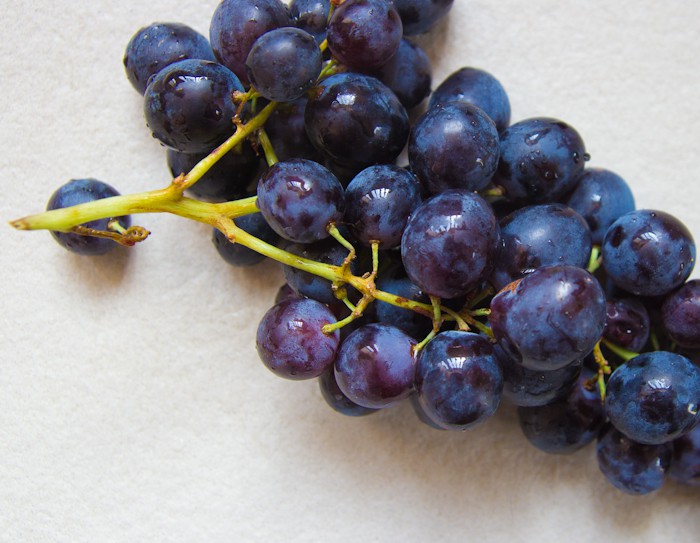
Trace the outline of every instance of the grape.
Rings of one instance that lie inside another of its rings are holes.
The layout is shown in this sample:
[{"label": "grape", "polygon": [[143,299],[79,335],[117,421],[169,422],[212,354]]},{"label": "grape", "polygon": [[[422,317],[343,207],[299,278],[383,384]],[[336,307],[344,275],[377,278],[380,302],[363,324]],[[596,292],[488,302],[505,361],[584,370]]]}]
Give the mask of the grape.
[{"label": "grape", "polygon": [[499,344],[494,344],[494,354],[502,369],[504,382],[503,395],[512,405],[527,407],[533,407],[542,406],[564,398],[577,380],[582,370],[583,360],[577,360],[557,370],[547,371],[530,370],[509,356]]},{"label": "grape", "polygon": [[155,138],[165,145],[182,152],[191,153],[203,153],[208,152],[222,142],[234,132],[232,119],[236,111],[231,95],[235,91],[244,91],[243,87],[237,77],[229,70],[217,63],[200,60],[183,60],[170,65],[156,74],[151,80],[145,92],[144,111],[147,123]]},{"label": "grape", "polygon": [[620,347],[634,352],[641,351],[646,344],[650,334],[650,319],[647,309],[641,301],[635,298],[626,298],[617,300],[608,301],[606,305],[606,323],[603,336]]},{"label": "grape", "polygon": [[429,95],[432,77],[432,72],[429,59],[424,51],[420,46],[405,39],[402,39],[396,54],[387,62],[378,68],[368,71],[369,75],[373,75],[393,91],[404,107],[408,109],[415,107]]},{"label": "grape", "polygon": [[700,426],[696,426],[693,430],[678,438],[672,442],[673,452],[673,456],[668,474],[670,478],[679,483],[693,486],[700,487]]},{"label": "grape", "polygon": [[351,68],[360,69],[376,67],[386,63],[398,50],[402,35],[402,27],[401,20],[390,0],[346,0],[332,12],[327,31],[328,46],[334,56],[343,64]]},{"label": "grape", "polygon": [[324,325],[337,322],[334,316],[326,306],[317,301],[305,298],[298,298],[283,301],[274,306],[265,314],[258,327],[256,339],[256,345],[258,353],[265,366],[279,376],[290,379],[299,380],[317,377],[333,364],[338,348],[340,335],[337,330],[330,334],[326,334],[321,330]]},{"label": "grape", "polygon": [[[227,153],[196,183],[188,189],[194,196],[204,199],[219,201],[229,201],[248,196],[248,187],[258,169],[260,160],[248,142],[244,142]],[[208,153],[182,153],[168,148],[167,155],[167,164],[174,177],[190,172],[192,168],[208,155]]]},{"label": "grape", "polygon": [[328,226],[337,223],[342,219],[344,207],[344,194],[342,186],[335,176],[327,169],[318,163],[304,159],[290,159],[275,164],[260,178],[257,191],[258,198],[257,204],[269,225],[283,238],[302,243],[309,243],[329,237]]},{"label": "grape", "polygon": [[562,197],[574,188],[584,167],[584,163],[587,158],[583,142],[578,132],[564,122],[549,118],[533,118],[516,123],[507,128],[501,135],[500,160],[494,182],[504,188],[508,199],[518,203],[535,204],[552,202]]},{"label": "grape", "polygon": [[700,280],[695,279],[687,282],[677,290],[668,296],[662,307],[662,318],[663,324],[669,336],[680,346],[693,349],[700,347]]},{"label": "grape", "polygon": [[[432,323],[431,319],[417,312],[377,300],[374,304],[377,321],[395,326],[414,338],[419,340],[425,337],[432,330]],[[378,289],[404,298],[424,303],[430,303],[429,298],[413,283],[406,277],[393,278],[383,274],[377,280],[376,285]]]},{"label": "grape", "polygon": [[402,237],[401,254],[407,274],[416,285],[428,294],[445,298],[452,298],[466,294],[479,285],[490,274],[499,238],[499,229],[491,208],[480,196],[466,191],[450,190],[433,197],[417,208],[408,223]]},{"label": "grape", "polygon": [[605,420],[605,415],[600,393],[597,384],[590,391],[586,385],[596,374],[585,367],[575,385],[564,399],[543,406],[529,407],[519,407],[518,412],[520,427],[530,443],[542,451],[553,454],[568,454],[580,449],[595,439]]},{"label": "grape", "polygon": [[304,122],[304,114],[307,102],[307,98],[301,98],[294,101],[280,104],[269,118],[265,125],[265,129],[269,137],[278,160],[283,161],[294,158],[302,158],[321,163],[323,162],[323,156],[312,144],[307,135]]},{"label": "grape", "polygon": [[436,336],[420,351],[416,371],[416,387],[419,402],[426,416],[439,426],[453,430],[465,430],[482,422],[494,414],[500,402],[503,385],[502,373],[494,358],[492,346],[486,338],[473,333],[457,331],[445,331]]},{"label": "grape", "polygon": [[346,207],[344,220],[355,237],[366,246],[371,246],[371,242],[379,242],[381,249],[388,249],[396,247],[400,244],[402,235],[410,215],[421,202],[419,181],[408,170],[396,166],[384,165],[376,165],[365,169],[355,176],[346,189],[345,195]]},{"label": "grape", "polygon": [[335,411],[344,415],[356,417],[363,416],[376,412],[375,409],[364,407],[357,404],[348,399],[337,384],[333,368],[331,367],[322,374],[319,378],[319,384],[322,396],[329,406]]},{"label": "grape", "polygon": [[335,375],[339,387],[350,400],[362,406],[372,408],[383,408],[407,397],[411,392],[414,380],[415,362],[413,347],[417,342],[395,327],[383,324],[369,324],[359,328],[350,334],[341,344],[335,364]]},{"label": "grape", "polygon": [[593,168],[587,168],[581,175],[576,186],[566,199],[566,204],[582,215],[587,222],[591,230],[593,243],[600,245],[603,241],[605,234],[614,221],[623,215],[635,209],[635,201],[628,184],[618,175],[608,170]]},{"label": "grape", "polygon": [[684,357],[670,352],[656,351],[641,354],[618,367],[608,380],[605,404],[607,414],[611,422],[616,428],[636,442],[648,444],[658,444],[667,442],[677,438],[687,432],[700,421],[698,414],[700,407],[700,370]]},{"label": "grape", "polygon": [[452,6],[454,0],[394,0],[394,4],[401,18],[403,25],[403,31],[405,35],[413,35],[425,33],[437,23],[441,18],[445,16]]},{"label": "grape", "polygon": [[[246,247],[237,243],[231,243],[223,233],[217,229],[213,229],[212,240],[219,254],[225,261],[234,266],[251,266],[263,261],[266,257]],[[269,227],[261,213],[254,213],[236,218],[234,222],[240,228],[250,234],[267,243],[272,245],[276,244],[279,238],[277,234]]]},{"label": "grape", "polygon": [[510,121],[511,109],[509,99],[505,90],[499,81],[489,73],[480,69],[469,67],[464,67],[451,74],[435,89],[430,99],[429,108],[446,104],[452,101],[464,102],[475,106],[483,110],[494,122],[498,131],[502,132],[508,125]]},{"label": "grape", "polygon": [[[74,179],[58,188],[52,195],[47,204],[46,210],[59,209],[120,195],[113,187],[99,180],[89,178],[87,179]],[[68,250],[77,254],[95,256],[104,254],[114,249],[118,245],[109,239],[70,233],[51,231],[52,236],[59,244]],[[109,225],[110,221],[117,221],[120,227],[125,229],[129,228],[131,221],[129,215],[115,218],[101,219],[88,222],[81,226],[101,231],[110,231]]]},{"label": "grape", "polygon": [[301,29],[314,36],[316,43],[320,45],[326,37],[327,22],[330,11],[330,0],[292,0],[289,4],[289,10],[296,27]]},{"label": "grape", "polygon": [[269,100],[287,102],[300,98],[316,81],[322,68],[322,54],[313,37],[308,33],[298,28],[284,27],[267,32],[255,41],[246,59],[246,68],[249,81],[258,93]]},{"label": "grape", "polygon": [[377,79],[365,75],[352,73],[341,73],[329,77],[310,90],[305,115],[306,130],[313,145],[331,159],[342,165],[361,168],[380,163],[390,163],[397,157],[405,145],[409,132],[409,123],[406,111],[392,91]]},{"label": "grape", "polygon": [[527,368],[540,371],[549,371],[562,368],[588,354],[600,338],[604,327],[606,314],[605,298],[602,289],[594,277],[585,270],[572,266],[562,265],[541,267],[500,291],[491,301],[490,323],[495,337],[508,354]]},{"label": "grape", "polygon": [[501,245],[490,280],[496,289],[501,289],[514,280],[520,278],[538,268],[546,265],[565,264],[584,268],[588,264],[592,245],[590,230],[584,219],[572,209],[561,204],[545,204],[521,208],[503,219],[500,223],[501,229]]},{"label": "grape", "polygon": [[651,210],[637,210],[626,214],[615,221],[606,234],[601,249],[603,265],[608,276],[618,287],[637,295],[652,296],[664,295],[682,284],[688,277],[693,269],[696,251],[692,236],[684,224],[668,213]]},{"label": "grape", "polygon": [[608,427],[600,437],[597,448],[597,457],[599,468],[613,486],[626,493],[636,495],[646,494],[659,489],[663,484],[670,464],[672,451],[670,444],[654,445],[648,445],[637,443],[627,437],[613,427]]},{"label": "grape", "polygon": [[148,84],[149,78],[165,67],[174,62],[186,59],[197,59],[215,61],[211,46],[206,38],[188,26],[178,23],[154,23],[142,28],[133,36],[127,45],[123,60],[127,76],[131,84],[139,93],[143,95]]},{"label": "grape", "polygon": [[493,122],[481,109],[466,103],[453,102],[434,107],[427,111],[417,122],[411,131],[408,150],[411,168],[424,185],[427,191],[434,194],[450,189],[481,190],[487,186],[495,173],[499,157],[499,140],[497,131]]},{"label": "grape", "polygon": [[268,31],[281,27],[292,25],[291,17],[286,5],[279,0],[222,0],[217,7],[213,15],[210,26],[210,41],[217,60],[236,74],[243,83],[248,83],[245,62],[250,50],[257,39]]}]

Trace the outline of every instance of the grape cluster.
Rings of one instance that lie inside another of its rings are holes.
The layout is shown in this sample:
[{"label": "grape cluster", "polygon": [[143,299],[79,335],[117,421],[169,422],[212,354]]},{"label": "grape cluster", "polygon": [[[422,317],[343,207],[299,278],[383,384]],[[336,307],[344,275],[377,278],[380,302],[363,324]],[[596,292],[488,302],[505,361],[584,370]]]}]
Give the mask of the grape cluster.
[{"label": "grape cluster", "polygon": [[[256,345],[263,364],[276,374],[293,380],[317,378],[329,407],[347,416],[367,415],[409,399],[421,421],[439,430],[464,430],[484,422],[496,412],[503,398],[517,407],[522,432],[535,447],[553,454],[569,454],[598,439],[597,456],[601,471],[615,487],[635,495],[657,490],[668,476],[684,484],[700,485],[700,281],[689,279],[697,253],[691,233],[677,218],[658,210],[637,210],[628,183],[612,171],[587,167],[588,156],[581,134],[560,119],[540,117],[512,123],[508,94],[497,79],[484,70],[464,66],[431,91],[430,61],[411,36],[427,32],[450,11],[452,0],[292,0],[288,7],[278,0],[222,0],[212,17],[209,40],[183,24],[157,23],[138,31],[127,47],[124,63],[129,81],[143,97],[146,121],[154,137],[166,146],[174,197],[184,208],[162,208],[214,225],[213,244],[231,265],[250,266],[269,256],[284,263],[286,282],[258,327]],[[108,218],[54,234],[70,250],[87,254],[103,254],[130,225],[128,217]],[[96,180],[76,180],[56,191],[47,209],[55,210],[116,195],[116,190]],[[408,165],[398,165],[406,148]],[[141,210],[138,202],[124,209]]]}]

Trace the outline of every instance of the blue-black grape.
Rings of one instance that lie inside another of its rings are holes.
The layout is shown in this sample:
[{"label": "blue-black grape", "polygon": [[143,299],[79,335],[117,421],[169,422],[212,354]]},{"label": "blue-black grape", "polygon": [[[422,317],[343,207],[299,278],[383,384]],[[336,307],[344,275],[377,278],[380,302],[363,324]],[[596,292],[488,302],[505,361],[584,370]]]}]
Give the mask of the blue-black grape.
[{"label": "blue-black grape", "polygon": [[[212,240],[220,256],[231,265],[240,267],[247,266],[251,266],[263,261],[266,257],[247,247],[237,243],[231,243],[223,233],[217,229],[213,229]],[[279,239],[278,235],[270,228],[261,213],[254,213],[236,218],[234,222],[241,229],[261,240],[271,245],[275,245]]]},{"label": "blue-black grape", "polygon": [[542,451],[553,454],[569,454],[578,450],[594,440],[605,422],[605,413],[597,383],[589,389],[588,383],[595,377],[595,373],[585,367],[575,384],[565,398],[547,405],[535,407],[519,407],[518,412],[520,427],[530,443]]},{"label": "blue-black grape", "polygon": [[[99,180],[89,178],[87,179],[74,179],[58,188],[52,195],[47,204],[47,210],[59,209],[120,195],[113,187]],[[94,256],[104,254],[114,249],[117,245],[114,241],[104,238],[52,231],[52,235],[59,244],[68,250],[77,254]],[[131,221],[129,216],[120,216],[122,217],[100,219],[86,223],[81,226],[101,231],[110,231],[109,225],[110,221],[116,221],[119,226],[125,229],[129,228]]]},{"label": "blue-black grape", "polygon": [[304,30],[314,36],[316,43],[320,45],[326,37],[327,24],[330,11],[331,4],[330,0],[292,0],[289,4],[289,10],[296,27]]},{"label": "blue-black grape", "polygon": [[685,225],[675,217],[665,212],[652,210],[636,210],[622,216],[613,223],[605,235],[601,251],[604,267],[608,277],[617,286],[636,295],[651,296],[658,296],[666,294],[683,284],[693,270],[696,254],[695,244],[691,234]]},{"label": "blue-black grape", "polygon": [[407,274],[416,285],[429,295],[450,298],[465,295],[484,281],[491,272],[499,238],[499,228],[492,210],[485,200],[474,193],[458,190],[450,190],[433,197],[417,208],[409,220],[402,238],[401,255]]},{"label": "blue-black grape", "polygon": [[334,369],[331,367],[322,374],[319,378],[319,385],[322,396],[328,405],[335,411],[344,415],[353,417],[364,416],[376,412],[376,409],[364,407],[353,402],[345,395],[336,382]]},{"label": "blue-black grape", "polygon": [[495,124],[482,110],[470,104],[458,102],[452,102],[429,109],[417,122],[410,133],[408,152],[411,169],[421,181],[429,193],[434,194],[450,189],[461,189],[473,191],[485,188],[491,180],[498,166],[499,154],[499,138]]},{"label": "blue-black grape", "polygon": [[402,39],[396,54],[387,62],[378,68],[369,71],[368,73],[376,77],[392,90],[406,109],[413,108],[423,101],[430,93],[432,77],[432,71],[429,58],[420,46],[405,39]]},{"label": "blue-black grape", "polygon": [[[243,142],[227,153],[196,183],[187,190],[200,199],[219,201],[229,201],[238,199],[248,195],[248,189],[260,164],[260,159],[248,142]],[[190,172],[195,165],[208,156],[208,153],[183,153],[169,148],[167,154],[167,164],[174,177]]]},{"label": "blue-black grape", "polygon": [[217,60],[236,74],[243,83],[248,83],[245,61],[255,41],[266,32],[281,27],[292,26],[292,21],[287,6],[279,0],[222,0],[217,7],[212,17],[210,25],[210,42]]},{"label": "blue-black grape", "polygon": [[369,324],[359,328],[350,334],[342,343],[335,362],[335,376],[338,384],[345,395],[352,401],[365,407],[374,408],[383,408],[409,396],[414,385],[415,361],[413,349],[416,341],[397,328],[383,324]]},{"label": "blue-black grape", "polygon": [[323,162],[323,156],[311,143],[306,132],[304,118],[304,114],[307,102],[307,98],[301,98],[294,101],[281,104],[274,111],[265,124],[265,128],[279,162],[294,158],[302,158],[321,163]]},{"label": "blue-black grape", "polygon": [[670,468],[668,474],[671,479],[679,483],[696,487],[700,487],[700,425],[689,432],[672,442],[673,452]]},{"label": "blue-black grape", "polygon": [[684,357],[678,354],[662,351],[655,351],[641,354],[618,367],[610,377],[607,386],[605,405],[607,414],[611,422],[616,428],[635,441],[648,444],[656,444],[668,442],[679,437],[694,427],[700,420],[700,370]]},{"label": "blue-black grape", "polygon": [[169,65],[152,78],[145,92],[144,99],[144,111],[147,123],[153,134],[163,144],[179,151],[189,153],[207,153],[233,133],[233,117],[237,110],[232,99],[232,92],[243,91],[243,87],[236,75],[223,66],[214,62],[199,60],[184,60]]},{"label": "blue-black grape", "polygon": [[[422,340],[432,329],[432,320],[425,315],[391,304],[377,300],[374,304],[377,321],[395,326],[415,339]],[[378,289],[404,298],[424,303],[430,303],[428,296],[407,277],[388,277],[384,273],[375,281]]]},{"label": "blue-black grape", "polygon": [[606,324],[603,334],[605,338],[622,348],[635,352],[641,351],[646,344],[650,333],[650,318],[647,309],[639,299],[633,298],[624,298],[608,301],[606,305]]},{"label": "blue-black grape", "polygon": [[610,483],[618,489],[628,494],[637,495],[647,494],[659,489],[665,481],[671,460],[672,450],[670,444],[654,445],[640,444],[627,437],[612,426],[608,426],[602,433],[597,446],[597,459],[599,467]]},{"label": "blue-black grape", "polygon": [[328,169],[318,163],[304,159],[290,159],[275,164],[266,171],[259,180],[257,192],[257,204],[269,225],[281,236],[288,240],[303,243],[309,243],[329,237],[328,227],[341,221],[344,209],[344,193],[342,185]]},{"label": "blue-black grape", "polygon": [[305,112],[306,130],[313,145],[328,157],[342,165],[360,169],[378,163],[392,163],[404,147],[409,134],[409,122],[407,112],[393,92],[376,78],[356,73],[339,73],[320,82],[309,91],[309,98]]},{"label": "blue-black grape", "polygon": [[500,291],[491,301],[490,323],[496,339],[510,356],[529,369],[543,371],[549,371],[562,368],[588,355],[602,335],[606,316],[605,296],[596,279],[584,269],[572,266],[561,265],[541,267]]},{"label": "blue-black grape", "polygon": [[454,0],[394,0],[394,4],[402,20],[404,35],[413,35],[425,33],[429,30],[441,19],[448,13],[452,6]]},{"label": "blue-black grape", "polygon": [[320,73],[322,65],[322,54],[312,35],[300,29],[291,26],[272,30],[259,37],[253,45],[246,59],[246,68],[249,81],[258,93],[269,100],[287,102],[300,98],[316,81]]},{"label": "blue-black grape", "polygon": [[429,103],[429,108],[455,101],[469,103],[482,109],[494,122],[499,132],[503,131],[508,126],[510,121],[511,109],[508,95],[499,81],[491,74],[483,70],[471,67],[464,67],[451,74],[434,90]]},{"label": "blue-black grape", "polygon": [[483,422],[495,413],[500,401],[503,384],[503,377],[500,368],[493,355],[493,349],[489,341],[484,337],[473,333],[458,331],[446,331],[435,336],[419,353],[416,370],[416,390],[418,394],[418,400],[426,416],[439,426],[453,430],[465,430]]},{"label": "blue-black grape", "polygon": [[574,189],[566,198],[566,204],[580,214],[587,222],[591,230],[593,243],[599,245],[603,242],[605,234],[614,221],[623,215],[635,209],[635,201],[629,185],[618,175],[608,170],[597,168],[586,168],[580,177]]},{"label": "blue-black grape", "polygon": [[661,315],[664,328],[673,341],[683,347],[691,349],[700,347],[700,280],[694,279],[686,283],[667,297],[662,307]]},{"label": "blue-black grape", "polygon": [[265,366],[277,375],[288,379],[299,380],[318,377],[333,364],[338,348],[340,335],[338,331],[326,335],[322,330],[323,325],[335,323],[336,319],[332,312],[322,303],[307,298],[287,299],[275,305],[265,314],[258,327],[256,339],[256,345],[258,353]]},{"label": "blue-black grape", "polygon": [[561,204],[544,204],[521,208],[500,221],[501,233],[501,244],[491,278],[492,285],[499,290],[514,280],[518,279],[542,266],[560,264],[584,267],[588,265],[592,245],[590,229],[584,219],[572,209]]},{"label": "blue-black grape", "polygon": [[131,84],[140,94],[144,94],[150,78],[162,69],[174,62],[186,59],[197,59],[215,61],[211,46],[206,38],[188,26],[178,23],[153,23],[137,31],[127,45],[123,61],[127,76]]},{"label": "blue-black grape", "polygon": [[380,66],[388,61],[398,50],[402,35],[402,22],[391,0],[346,0],[333,11],[328,24],[327,33],[328,46],[334,57],[349,68],[362,69]]},{"label": "blue-black grape", "polygon": [[515,123],[501,133],[500,160],[494,182],[504,188],[507,199],[522,204],[533,204],[553,202],[564,196],[575,187],[587,158],[583,141],[577,131],[569,125],[559,120],[550,118],[534,118]]},{"label": "blue-black grape", "polygon": [[345,194],[346,209],[344,219],[354,236],[366,246],[371,246],[372,242],[378,242],[380,249],[390,249],[398,246],[410,215],[421,202],[421,190],[419,182],[412,173],[406,169],[390,165],[375,165],[365,169],[355,176],[346,189]]}]

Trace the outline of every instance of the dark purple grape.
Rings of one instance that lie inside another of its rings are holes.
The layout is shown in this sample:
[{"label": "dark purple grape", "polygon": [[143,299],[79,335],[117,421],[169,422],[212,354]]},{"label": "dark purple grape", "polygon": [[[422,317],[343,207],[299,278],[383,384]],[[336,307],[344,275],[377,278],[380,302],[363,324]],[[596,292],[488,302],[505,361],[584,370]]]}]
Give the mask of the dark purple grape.
[{"label": "dark purple grape", "polygon": [[452,102],[428,110],[415,124],[410,135],[408,152],[411,169],[421,181],[429,193],[436,194],[448,189],[481,190],[489,184],[497,168],[499,156],[499,142],[498,133],[493,122],[481,109],[466,103]]},{"label": "dark purple grape", "polygon": [[665,481],[667,471],[671,461],[672,450],[670,444],[654,445],[647,445],[638,443],[630,439],[610,425],[600,438],[597,447],[597,457],[599,468],[613,486],[626,493],[634,495],[640,495],[649,493],[659,489]]},{"label": "dark purple grape", "polygon": [[673,451],[673,455],[668,473],[670,478],[679,483],[696,487],[700,487],[700,425],[689,432],[672,442]]},{"label": "dark purple grape", "polygon": [[[58,188],[52,195],[47,204],[47,210],[59,209],[120,195],[112,186],[98,180],[89,178],[87,179],[74,179]],[[109,239],[62,232],[51,231],[52,236],[61,246],[74,253],[84,255],[95,256],[104,254],[116,248],[118,244]],[[110,221],[117,221],[120,227],[125,229],[129,228],[131,221],[130,215],[113,218],[99,219],[85,223],[81,226],[101,231],[110,231],[109,225]]]},{"label": "dark purple grape", "polygon": [[290,299],[300,298],[302,296],[296,292],[288,283],[284,283],[279,289],[275,297],[275,305],[283,301]]},{"label": "dark purple grape", "polygon": [[300,29],[291,26],[272,30],[259,37],[253,45],[246,59],[246,68],[249,81],[259,94],[272,101],[289,102],[301,97],[316,81],[322,68],[322,54],[312,35]]},{"label": "dark purple grape", "polygon": [[[212,240],[219,254],[225,261],[234,266],[242,267],[255,265],[263,261],[266,257],[238,243],[231,243],[223,233],[217,229],[213,229]],[[254,213],[236,218],[234,222],[241,229],[261,240],[269,244],[274,245],[278,242],[279,238],[277,234],[270,228],[261,213]]]},{"label": "dark purple grape", "polygon": [[562,368],[586,356],[593,348],[602,335],[606,314],[605,298],[602,289],[595,278],[583,268],[562,265],[541,267],[500,291],[491,301],[490,323],[496,339],[510,356],[529,369],[541,371],[549,371]]},{"label": "dark purple grape", "polygon": [[617,286],[636,295],[651,296],[658,296],[666,294],[683,284],[693,270],[696,253],[696,248],[691,234],[684,224],[668,213],[651,210],[636,210],[622,216],[614,222],[605,236],[602,248],[603,265],[608,276]]},{"label": "dark purple grape", "polygon": [[292,26],[292,21],[287,6],[279,0],[222,0],[214,12],[210,26],[210,39],[213,51],[218,61],[236,74],[243,83],[248,83],[245,61],[255,41],[266,32],[283,26]]},{"label": "dark purple grape", "polygon": [[217,146],[234,132],[232,117],[237,112],[231,96],[234,91],[243,91],[243,87],[237,77],[229,70],[223,66],[214,62],[199,60],[184,60],[171,64],[159,72],[151,79],[144,96],[144,111],[147,123],[154,137],[167,146],[182,152],[191,153],[205,153]]},{"label": "dark purple grape", "polygon": [[265,123],[265,128],[279,162],[294,158],[302,158],[321,163],[324,159],[322,154],[313,146],[308,137],[305,129],[304,114],[307,102],[306,97],[291,102],[280,104]]},{"label": "dark purple grape", "polygon": [[402,26],[400,17],[390,0],[346,0],[332,12],[328,25],[327,34],[328,46],[334,57],[346,66],[359,70],[380,66],[388,61],[398,50],[402,35]]},{"label": "dark purple grape", "polygon": [[593,243],[599,245],[603,242],[605,234],[614,221],[623,215],[635,209],[635,201],[628,184],[618,175],[608,170],[593,168],[587,168],[580,177],[576,186],[566,200],[566,204],[582,215],[587,222],[591,230]]},{"label": "dark purple grape", "polygon": [[442,18],[448,13],[452,6],[454,0],[394,0],[394,4],[399,14],[403,24],[403,31],[404,35],[413,35],[425,33],[429,30]]},{"label": "dark purple grape", "polygon": [[331,3],[330,0],[292,0],[289,4],[289,11],[296,27],[302,29],[310,34],[314,36],[316,43],[320,45],[326,37],[326,32]]},{"label": "dark purple grape", "polygon": [[662,321],[668,335],[680,346],[692,349],[700,347],[700,280],[694,279],[686,283],[667,297],[662,307]]},{"label": "dark purple grape", "polygon": [[327,156],[339,164],[351,167],[362,168],[373,164],[393,162],[404,147],[409,133],[409,122],[407,113],[394,93],[376,78],[356,73],[340,73],[327,78],[311,89],[305,113],[305,121],[307,133],[313,145]]},{"label": "dark purple grape", "polygon": [[583,364],[583,360],[578,360],[560,369],[551,371],[542,371],[530,370],[510,357],[499,345],[494,344],[494,354],[502,369],[504,381],[503,396],[511,403],[516,406],[533,407],[542,406],[564,398],[577,380]]},{"label": "dark purple grape", "polygon": [[370,324],[353,331],[341,344],[335,364],[335,374],[338,385],[346,396],[352,401],[360,405],[371,408],[383,408],[409,396],[414,383],[415,363],[413,348],[416,342],[397,328],[383,324]]},{"label": "dark purple grape", "polygon": [[698,414],[700,407],[700,370],[683,356],[665,351],[656,351],[641,354],[618,367],[613,373],[608,381],[605,404],[607,414],[611,422],[616,428],[635,441],[648,444],[664,443],[680,437],[700,421]]},{"label": "dark purple grape", "polygon": [[[395,326],[417,340],[422,340],[432,329],[432,321],[428,316],[378,300],[374,302],[377,321]],[[378,289],[404,298],[424,303],[430,303],[429,299],[408,277],[391,278],[383,274],[375,281]]]},{"label": "dark purple grape", "polygon": [[258,197],[257,204],[269,225],[281,236],[288,240],[303,243],[311,243],[328,237],[329,226],[340,222],[343,216],[344,206],[344,193],[342,185],[328,169],[317,163],[306,159],[290,159],[275,164],[266,171],[259,180],[257,192]]},{"label": "dark purple grape", "polygon": [[414,108],[429,95],[432,77],[432,71],[429,58],[420,46],[402,38],[396,54],[385,64],[369,72],[392,90],[406,109]]},{"label": "dark purple grape", "polygon": [[491,278],[493,286],[499,290],[514,280],[518,279],[544,265],[565,264],[584,268],[588,265],[592,246],[590,230],[584,219],[572,209],[561,204],[544,204],[522,208],[507,216],[500,222],[501,232],[501,244]]},{"label": "dark purple grape", "polygon": [[256,341],[257,352],[266,367],[279,376],[290,379],[299,380],[318,377],[333,364],[338,348],[340,335],[337,330],[330,334],[325,334],[322,330],[323,325],[335,323],[336,319],[332,312],[324,305],[319,302],[305,298],[287,299],[272,307],[264,316],[258,327]]},{"label": "dark purple grape", "polygon": [[532,204],[553,202],[564,196],[574,188],[584,167],[586,156],[584,144],[578,132],[564,122],[549,118],[533,118],[516,123],[507,128],[501,135],[500,160],[494,182],[504,188],[508,199],[517,203]]},{"label": "dark purple grape", "polygon": [[319,377],[319,385],[322,396],[326,402],[332,409],[341,414],[354,417],[364,416],[375,412],[378,410],[361,406],[351,401],[342,391],[338,385],[335,378],[335,373],[332,366]]},{"label": "dark purple grape", "polygon": [[[248,187],[251,183],[260,163],[260,159],[248,142],[244,142],[227,153],[196,183],[187,190],[199,198],[217,201],[229,201],[238,199],[248,195]],[[208,153],[182,153],[168,148],[167,153],[167,164],[174,177],[190,172],[195,165],[208,156]]]},{"label": "dark purple grape", "polygon": [[140,94],[144,94],[150,77],[170,64],[185,59],[197,59],[215,61],[211,46],[206,38],[188,26],[178,23],[153,23],[136,32],[127,45],[123,61],[127,76],[131,84]]},{"label": "dark purple grape", "polygon": [[542,451],[553,454],[568,454],[580,449],[595,439],[606,419],[600,393],[597,384],[590,391],[586,384],[597,375],[585,367],[574,386],[565,398],[547,405],[536,407],[519,407],[518,412],[520,427],[530,443]]},{"label": "dark purple grape", "polygon": [[390,165],[375,165],[365,169],[355,176],[346,189],[345,196],[346,208],[344,220],[355,237],[366,246],[371,246],[372,242],[379,242],[380,249],[390,249],[398,246],[410,215],[421,202],[420,185],[415,176],[406,169]]},{"label": "dark purple grape", "polygon": [[464,430],[481,423],[494,414],[500,402],[503,385],[503,378],[500,368],[493,355],[493,349],[489,341],[484,337],[473,333],[458,331],[446,331],[436,335],[419,353],[416,370],[416,387],[419,402],[425,414],[439,426],[452,430]]},{"label": "dark purple grape", "polygon": [[426,425],[436,430],[445,431],[446,429],[440,426],[433,421],[426,413],[420,402],[416,393],[412,393],[409,398],[412,407],[415,414],[420,421]]},{"label": "dark purple grape", "polygon": [[464,67],[451,74],[434,90],[429,103],[429,108],[455,101],[468,103],[482,109],[494,122],[498,131],[501,132],[509,125],[511,112],[510,102],[507,93],[499,81],[491,74],[483,70],[470,67]]},{"label": "dark purple grape", "polygon": [[[302,295],[328,304],[332,304],[338,301],[333,292],[331,282],[316,275],[298,269],[291,266],[286,265],[283,267],[286,280],[292,289]],[[347,256],[347,250],[333,239],[329,239],[310,244],[291,244],[285,247],[285,250],[295,255],[325,264],[340,266]],[[357,273],[356,260],[350,265],[353,273]],[[350,293],[355,293],[354,289],[349,288]]]},{"label": "dark purple grape", "polygon": [[485,280],[491,272],[499,238],[498,224],[489,205],[478,195],[466,191],[450,190],[433,197],[417,208],[408,223],[403,235],[401,247],[402,258],[407,274],[416,285],[428,294],[445,298],[453,298],[467,294]]},{"label": "dark purple grape", "polygon": [[641,351],[648,341],[650,330],[650,319],[647,309],[640,300],[633,298],[624,298],[616,300],[608,301],[606,305],[606,324],[603,334],[605,338],[622,348],[635,352]]}]

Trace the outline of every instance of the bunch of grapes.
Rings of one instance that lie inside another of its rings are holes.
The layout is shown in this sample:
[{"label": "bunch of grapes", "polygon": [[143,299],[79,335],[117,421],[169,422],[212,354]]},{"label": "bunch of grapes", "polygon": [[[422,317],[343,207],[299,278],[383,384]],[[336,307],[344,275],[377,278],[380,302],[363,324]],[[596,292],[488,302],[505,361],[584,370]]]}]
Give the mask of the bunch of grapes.
[{"label": "bunch of grapes", "polygon": [[138,31],[127,46],[124,62],[129,81],[143,97],[146,121],[154,137],[167,147],[167,162],[175,180],[165,189],[127,196],[95,179],[76,179],[59,188],[49,200],[48,212],[13,221],[17,229],[50,229],[58,242],[71,251],[92,256],[146,239],[148,231],[130,223],[133,212],[168,212],[212,225],[214,244],[220,255],[233,266],[251,266],[268,257],[283,263],[286,282],[258,327],[256,343],[262,363],[279,376],[293,380],[317,379],[326,403],[343,415],[362,416],[409,399],[421,421],[438,430],[466,430],[493,416],[503,398],[518,407],[520,427],[533,446],[554,454],[571,453],[598,439],[597,456],[601,471],[615,487],[635,495],[657,490],[668,476],[685,484],[700,485],[700,280],[689,280],[697,254],[692,235],[678,219],[660,210],[637,209],[628,183],[611,170],[590,168],[584,142],[575,128],[556,118],[538,117],[511,124],[509,97],[495,76],[470,66],[454,72],[431,93],[431,68],[427,55],[410,37],[428,31],[451,10],[452,0],[296,0],[223,0],[213,14],[209,40],[183,24],[153,24]]}]

